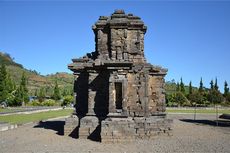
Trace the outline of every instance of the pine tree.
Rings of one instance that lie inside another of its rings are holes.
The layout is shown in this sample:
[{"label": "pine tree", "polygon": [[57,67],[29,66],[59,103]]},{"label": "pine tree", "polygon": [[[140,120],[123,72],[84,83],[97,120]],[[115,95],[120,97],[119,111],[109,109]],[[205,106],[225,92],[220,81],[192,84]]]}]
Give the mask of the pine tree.
[{"label": "pine tree", "polygon": [[7,75],[7,79],[6,83],[8,87],[8,92],[10,93],[16,90],[16,85],[14,81],[12,79],[9,73]]},{"label": "pine tree", "polygon": [[14,100],[12,105],[15,106],[21,106],[22,105],[23,97],[22,99],[22,94],[20,86],[16,89]]},{"label": "pine tree", "polygon": [[27,85],[27,79],[24,72],[23,73],[21,79],[20,85],[19,86],[16,91],[15,96],[15,103],[18,104],[23,104],[28,102],[29,100]]},{"label": "pine tree", "polygon": [[61,97],[58,85],[57,80],[55,82],[54,92],[53,97],[54,100],[60,100],[61,98]]},{"label": "pine tree", "polygon": [[7,73],[6,83],[7,93],[7,99],[8,105],[13,106],[15,97],[16,86],[15,82],[11,79],[11,77],[9,73]]},{"label": "pine tree", "polygon": [[180,90],[184,95],[185,93],[185,89],[184,84],[182,79],[181,77],[180,84]]},{"label": "pine tree", "polygon": [[217,92],[218,90],[219,86],[218,88],[217,77],[215,80],[214,88]]},{"label": "pine tree", "polygon": [[211,80],[210,85],[210,89],[213,90],[214,89],[214,85],[213,80]]},{"label": "pine tree", "polygon": [[179,92],[180,90],[180,85],[177,81],[176,87],[176,91]]},{"label": "pine tree", "polygon": [[192,82],[190,80],[189,87],[189,94],[190,96],[193,92],[192,86]]},{"label": "pine tree", "polygon": [[203,82],[201,77],[199,89],[199,93],[203,93],[204,89],[203,90],[204,86],[203,88]]},{"label": "pine tree", "polygon": [[0,102],[5,101],[7,98],[7,94],[8,94],[6,82],[7,77],[7,73],[6,68],[4,64],[2,64],[0,70]]},{"label": "pine tree", "polygon": [[227,97],[228,93],[229,95],[229,90],[227,81],[225,81],[224,84],[224,97]]},{"label": "pine tree", "polygon": [[22,98],[23,102],[28,102],[29,100],[28,92],[27,85],[27,79],[24,72],[23,73],[21,79],[20,87],[21,89]]}]

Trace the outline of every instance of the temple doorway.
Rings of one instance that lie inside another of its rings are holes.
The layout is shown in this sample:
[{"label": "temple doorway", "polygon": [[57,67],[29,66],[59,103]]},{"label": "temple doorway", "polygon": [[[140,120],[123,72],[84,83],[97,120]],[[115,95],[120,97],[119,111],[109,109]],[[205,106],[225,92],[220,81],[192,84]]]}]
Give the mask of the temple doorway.
[{"label": "temple doorway", "polygon": [[121,110],[122,108],[122,103],[123,99],[122,94],[122,83],[120,82],[116,82],[115,85],[115,98],[116,110]]}]

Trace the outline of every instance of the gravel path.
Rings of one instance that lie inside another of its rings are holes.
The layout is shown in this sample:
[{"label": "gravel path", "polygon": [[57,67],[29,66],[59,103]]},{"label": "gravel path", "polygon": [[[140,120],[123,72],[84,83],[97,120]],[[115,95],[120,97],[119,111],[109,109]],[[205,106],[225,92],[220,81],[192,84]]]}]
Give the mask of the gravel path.
[{"label": "gravel path", "polygon": [[12,153],[41,152],[41,153],[48,152],[58,152],[62,153],[71,152],[77,152],[81,153],[88,152],[102,152],[106,153],[113,152],[125,153],[126,152],[134,153],[142,152],[140,153],[157,152],[219,152],[230,152],[230,128],[229,123],[220,124],[222,127],[216,127],[214,122],[211,121],[215,119],[215,115],[197,115],[197,121],[193,122],[193,115],[183,114],[169,114],[168,117],[174,119],[173,130],[173,136],[169,137],[164,136],[158,137],[154,140],[149,141],[145,140],[141,140],[130,143],[106,144],[95,142],[88,140],[74,139],[70,137],[62,136],[61,130],[60,130],[63,125],[64,121],[63,120],[53,121],[47,121],[39,126],[34,125],[30,124],[8,131],[0,132],[0,153]]}]

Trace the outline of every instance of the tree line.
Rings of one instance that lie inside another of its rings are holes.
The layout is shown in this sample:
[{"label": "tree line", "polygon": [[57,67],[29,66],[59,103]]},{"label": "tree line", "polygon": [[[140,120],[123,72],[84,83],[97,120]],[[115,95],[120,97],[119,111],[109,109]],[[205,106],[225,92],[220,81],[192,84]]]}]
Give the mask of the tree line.
[{"label": "tree line", "polygon": [[71,90],[63,89],[61,93],[57,80],[56,79],[54,87],[45,88],[43,87],[39,88],[35,90],[34,94],[30,93],[29,94],[28,85],[28,79],[25,74],[25,72],[22,73],[20,83],[19,85],[16,85],[15,81],[11,78],[10,74],[7,71],[5,64],[1,64],[0,71],[0,103],[3,102],[10,106],[18,106],[27,105],[30,100],[31,99],[28,98],[33,97],[32,105],[67,105],[73,101],[72,91]]},{"label": "tree line", "polygon": [[206,88],[204,87],[202,78],[201,78],[198,89],[193,87],[192,84],[192,82],[190,81],[187,92],[185,89],[185,86],[181,77],[180,82],[177,82],[176,84],[176,88],[175,92],[169,93],[166,94],[166,102],[167,106],[195,106],[193,105],[200,106],[207,106],[219,104],[224,105],[230,105],[230,94],[228,84],[226,80],[224,83],[224,92],[223,94],[220,92],[217,80],[217,78],[215,79],[215,83],[212,79],[210,82],[210,88]]}]

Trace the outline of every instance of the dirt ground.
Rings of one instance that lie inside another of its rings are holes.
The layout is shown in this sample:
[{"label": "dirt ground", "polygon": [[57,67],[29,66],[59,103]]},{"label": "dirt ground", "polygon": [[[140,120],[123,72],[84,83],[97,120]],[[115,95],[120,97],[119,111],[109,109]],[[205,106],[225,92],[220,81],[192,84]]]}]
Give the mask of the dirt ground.
[{"label": "dirt ground", "polygon": [[62,136],[63,132],[62,128],[64,124],[64,119],[62,119],[51,121],[46,121],[38,125],[30,124],[19,127],[19,128],[3,132],[0,132],[0,153],[32,153],[34,152],[39,153],[54,153],[61,152],[59,153],[76,152],[83,153],[85,152],[90,153],[99,152],[110,153],[138,153],[161,152],[209,152],[207,153],[216,152],[230,152],[230,121],[221,121],[218,128],[213,120],[215,120],[215,115],[197,115],[197,120],[193,121],[193,115],[185,114],[169,114],[168,118],[174,118],[173,129],[173,136],[167,137],[166,136],[156,137],[155,140],[147,141],[149,140],[140,140],[128,143],[106,144],[89,140],[76,139],[66,136]]}]

